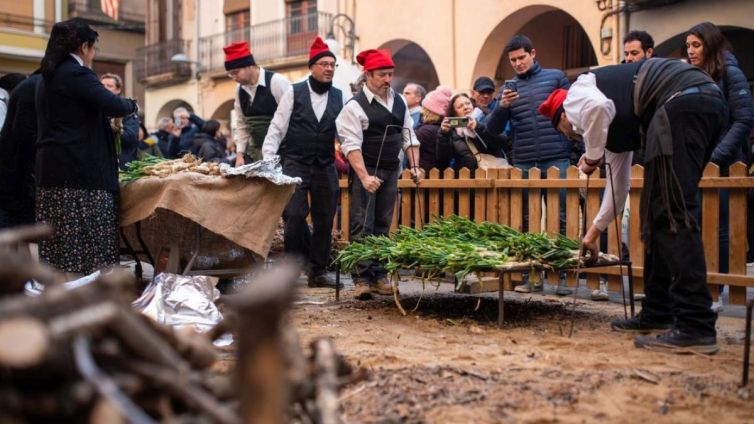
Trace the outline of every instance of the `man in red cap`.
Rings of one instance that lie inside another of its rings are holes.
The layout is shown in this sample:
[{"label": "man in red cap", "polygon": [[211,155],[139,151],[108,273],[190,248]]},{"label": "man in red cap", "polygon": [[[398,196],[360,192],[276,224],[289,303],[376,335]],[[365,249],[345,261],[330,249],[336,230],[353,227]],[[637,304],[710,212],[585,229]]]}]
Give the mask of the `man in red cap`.
[{"label": "man in red cap", "polygon": [[540,113],[551,119],[554,127],[571,139],[583,139],[587,150],[579,162],[579,169],[590,175],[604,162],[611,164],[600,210],[583,238],[582,249],[596,259],[600,234],[623,208],[629,188],[632,150],[643,149],[646,163],[641,201],[641,233],[645,248],[645,296],[640,314],[629,319],[612,321],[611,326],[616,331],[644,333],[668,330],[657,337],[641,336],[635,338],[635,346],[670,350],[680,353],[689,350],[709,354],[717,353],[715,322],[717,314],[711,310],[711,297],[706,282],[706,264],[697,218],[699,214],[698,185],[704,168],[725,125],[727,111],[721,92],[709,76],[697,68],[676,60],[651,58],[640,62],[604,67],[580,76],[568,91],[556,89],[539,108]]},{"label": "man in red cap", "polygon": [[247,161],[255,161],[261,159],[261,147],[268,130],[269,125],[281,98],[290,85],[289,81],[281,75],[257,65],[246,41],[233,43],[224,47],[225,57],[225,68],[229,77],[239,84],[236,93],[234,105],[235,114],[233,139],[236,145],[236,166],[242,165]]},{"label": "man in red cap", "polygon": [[[387,235],[390,228],[397,191],[397,183],[401,168],[400,153],[403,148],[409,161],[410,172],[417,183],[422,179],[422,172],[419,166],[419,143],[416,139],[408,107],[402,97],[391,88],[390,84],[395,66],[388,51],[369,49],[358,54],[357,61],[364,69],[366,82],[363,87],[343,108],[336,121],[341,147],[351,166],[349,175],[350,213],[350,234],[352,239],[359,239],[369,235]],[[373,260],[359,264],[358,270],[352,276],[356,289],[355,298],[364,300],[372,297],[372,293],[392,295],[392,287],[387,278],[387,271]]]},{"label": "man in red cap", "polygon": [[[320,37],[316,37],[311,47],[308,64],[311,74],[307,80],[295,84],[286,91],[280,101],[262,146],[262,154],[265,159],[280,155],[284,174],[303,179],[297,187],[283,214],[285,223],[284,242],[286,252],[297,255],[306,261],[308,266],[308,283],[310,287],[334,287],[335,282],[325,274],[329,260],[332,226],[337,204],[338,176],[334,163],[334,141],[337,135],[335,121],[343,106],[342,92],[332,85],[337,59]],[[310,232],[306,219],[311,209],[313,232]]]}]

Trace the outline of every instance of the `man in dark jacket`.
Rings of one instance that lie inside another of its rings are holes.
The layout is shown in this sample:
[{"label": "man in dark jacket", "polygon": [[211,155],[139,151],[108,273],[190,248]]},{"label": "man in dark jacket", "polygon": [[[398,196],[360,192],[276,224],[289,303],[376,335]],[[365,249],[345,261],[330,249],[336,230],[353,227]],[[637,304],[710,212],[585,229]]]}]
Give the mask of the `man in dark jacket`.
[{"label": "man in dark jacket", "polygon": [[[562,71],[542,68],[536,60],[536,52],[531,41],[525,35],[515,35],[506,46],[505,51],[516,74],[515,80],[515,90],[505,88],[499,105],[487,119],[487,130],[493,134],[503,133],[506,124],[510,124],[512,144],[511,157],[514,166],[523,170],[524,178],[528,178],[529,169],[536,167],[545,175],[548,169],[554,166],[560,171],[560,178],[565,178],[567,169],[571,164],[572,143],[564,136],[555,130],[547,119],[537,113],[538,106],[557,88],[568,88],[570,84]],[[565,231],[565,190],[560,191],[560,222],[561,232]],[[527,292],[531,290],[540,291],[541,285],[532,286],[525,284],[518,287],[516,291]],[[524,225],[528,224],[528,203],[525,199],[523,208],[524,214]],[[569,293],[562,279],[557,293],[563,295]]]},{"label": "man in dark jacket", "polygon": [[0,228],[35,223],[34,212],[35,192],[34,171],[36,151],[35,144],[37,133],[36,111],[34,97],[36,85],[40,78],[39,74],[35,73],[20,84],[12,91],[8,103],[8,107],[5,124],[0,135]]},{"label": "man in dark jacket", "polygon": [[[308,64],[311,74],[307,80],[295,84],[287,90],[281,99],[267,133],[262,148],[263,159],[267,159],[279,154],[282,159],[284,174],[301,178],[302,182],[296,189],[283,214],[285,223],[284,242],[286,252],[302,257],[308,264],[308,286],[313,287],[335,287],[335,283],[325,272],[330,259],[333,220],[337,204],[338,178],[334,163],[336,130],[335,121],[343,106],[342,93],[332,85],[336,62],[335,56],[320,37],[316,37],[310,51]],[[314,232],[310,232],[306,219],[311,211]]]},{"label": "man in dark jacket", "polygon": [[163,117],[158,120],[157,126],[158,130],[151,135],[156,138],[158,147],[163,156],[167,158],[174,159],[174,157],[169,156],[170,148],[174,141],[173,131],[174,129],[174,121],[168,117]]},{"label": "man in dark jacket", "polygon": [[205,121],[193,113],[191,113],[184,107],[178,107],[173,112],[175,122],[173,130],[173,141],[169,147],[169,157],[176,158],[191,152],[194,142],[194,137],[204,125]]},{"label": "man in dark jacket", "polygon": [[[135,113],[121,118],[115,118],[110,121],[117,139],[118,135],[120,139],[120,152],[118,160],[120,169],[126,170],[128,163],[137,159],[139,120]],[[104,87],[114,94],[120,96],[122,92],[123,85],[122,78],[116,74],[106,73],[99,77]]]}]

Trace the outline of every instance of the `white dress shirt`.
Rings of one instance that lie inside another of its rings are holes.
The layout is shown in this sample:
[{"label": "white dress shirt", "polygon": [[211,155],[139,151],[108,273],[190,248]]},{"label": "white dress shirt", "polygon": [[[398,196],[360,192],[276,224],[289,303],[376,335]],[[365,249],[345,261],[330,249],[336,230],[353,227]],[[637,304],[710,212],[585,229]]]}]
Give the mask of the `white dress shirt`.
[{"label": "white dress shirt", "polygon": [[[363,131],[367,130],[369,126],[369,119],[359,103],[355,99],[346,103],[336,120],[337,132],[341,141],[341,150],[346,158],[351,151],[360,150],[363,142]],[[413,121],[409,113],[409,109],[406,105],[403,126],[408,129],[402,131],[404,150],[411,146],[420,146],[413,129]],[[392,111],[395,94],[393,88],[389,89],[386,102],[380,97],[371,92],[365,84],[363,89],[367,99],[370,103],[375,100],[389,111]],[[405,101],[399,96],[404,103],[405,106]]]},{"label": "white dress shirt", "polygon": [[7,113],[7,105],[9,98],[9,93],[4,89],[0,87],[0,129],[2,129],[4,125],[5,120]]},{"label": "white dress shirt", "polygon": [[[294,90],[292,84],[286,91],[280,100],[264,141],[262,149],[263,158],[267,159],[276,155],[282,141],[286,136],[294,105]],[[327,90],[324,94],[319,94],[313,91],[308,81],[307,82],[311,103],[317,121],[320,121],[326,109],[329,97]]]},{"label": "white dress shirt", "polygon": [[599,212],[593,221],[593,225],[601,231],[605,230],[609,224],[615,217],[616,209],[622,212],[630,186],[630,175],[633,152],[615,153],[606,149],[608,130],[616,112],[613,101],[609,99],[597,88],[595,74],[590,73],[579,76],[569,90],[563,105],[565,113],[575,132],[583,136],[586,150],[585,156],[590,160],[595,161],[605,157],[607,175],[607,182]]},{"label": "white dress shirt", "polygon": [[[245,152],[247,146],[251,140],[251,136],[244,117],[239,98],[239,90],[243,89],[250,96],[250,105],[254,100],[258,86],[266,86],[265,79],[266,71],[260,66],[257,84],[251,85],[238,85],[234,102],[234,111],[233,140],[236,146],[237,152]],[[291,87],[291,83],[279,73],[275,73],[272,77],[270,83],[270,89],[271,93],[279,105],[284,94]]]}]

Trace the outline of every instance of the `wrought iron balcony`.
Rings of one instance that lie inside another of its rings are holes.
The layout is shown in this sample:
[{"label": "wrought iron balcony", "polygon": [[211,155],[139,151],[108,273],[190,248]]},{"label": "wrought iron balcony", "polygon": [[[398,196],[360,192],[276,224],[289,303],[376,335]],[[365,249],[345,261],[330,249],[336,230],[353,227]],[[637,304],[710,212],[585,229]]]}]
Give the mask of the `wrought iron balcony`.
[{"label": "wrought iron balcony", "polygon": [[170,60],[173,55],[180,53],[188,54],[190,42],[182,39],[176,39],[160,43],[146,46],[137,50],[136,59],[134,63],[135,74],[138,81],[149,83],[168,82],[175,80],[182,80],[191,77],[191,65],[186,63],[175,63]]},{"label": "wrought iron balcony", "polygon": [[312,41],[317,34],[325,38],[331,14],[320,12],[304,15],[288,17],[284,19],[263,23],[225,33],[200,38],[200,59],[202,71],[216,73],[224,70],[224,58],[223,47],[231,43],[239,41],[249,41],[256,63],[263,64],[283,59],[307,55]]}]

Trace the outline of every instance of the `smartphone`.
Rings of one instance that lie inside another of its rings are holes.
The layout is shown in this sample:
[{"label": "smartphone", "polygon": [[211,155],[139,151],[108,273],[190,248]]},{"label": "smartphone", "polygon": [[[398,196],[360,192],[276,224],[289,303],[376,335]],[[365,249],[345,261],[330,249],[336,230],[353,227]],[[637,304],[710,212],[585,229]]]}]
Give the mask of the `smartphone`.
[{"label": "smartphone", "polygon": [[468,125],[469,119],[468,117],[464,116],[462,117],[448,117],[449,126],[452,128],[464,128]]},{"label": "smartphone", "polygon": [[174,117],[174,123],[176,127],[180,127],[182,122],[180,117],[176,117],[175,119]]},{"label": "smartphone", "polygon": [[516,80],[506,80],[504,83],[504,89],[510,90],[515,92],[516,90],[517,92]]}]

